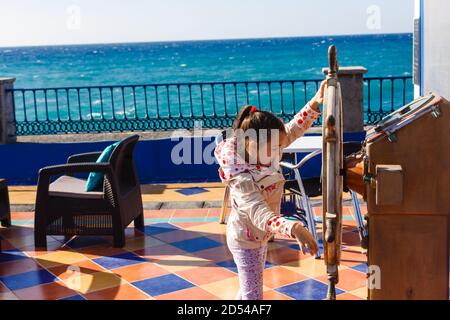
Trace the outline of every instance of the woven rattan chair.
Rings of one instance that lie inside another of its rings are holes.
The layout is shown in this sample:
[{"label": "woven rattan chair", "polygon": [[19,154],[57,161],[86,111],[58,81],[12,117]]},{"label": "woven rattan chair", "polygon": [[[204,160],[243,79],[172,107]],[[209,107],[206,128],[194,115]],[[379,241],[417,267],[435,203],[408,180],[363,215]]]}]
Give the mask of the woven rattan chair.
[{"label": "woven rattan chair", "polygon": [[[1,226],[4,227],[10,227],[11,225],[11,217],[10,206],[8,189],[7,180],[5,179],[0,179],[0,218]],[[2,251],[1,246],[1,237],[0,240],[0,252]]]},{"label": "woven rattan chair", "polygon": [[[35,220],[35,247],[47,247],[46,235],[63,235],[68,239],[75,235],[112,235],[114,247],[123,247],[125,243],[125,229],[133,220],[135,228],[143,230],[144,226],[143,208],[140,185],[134,161],[134,148],[140,137],[135,135],[121,141],[114,150],[108,163],[95,163],[101,152],[83,154],[70,156],[66,164],[47,167],[40,170],[38,183]],[[86,180],[79,177],[81,173],[100,172],[104,173],[103,186],[97,190],[90,192],[85,192]],[[52,177],[59,177],[52,183]]]}]

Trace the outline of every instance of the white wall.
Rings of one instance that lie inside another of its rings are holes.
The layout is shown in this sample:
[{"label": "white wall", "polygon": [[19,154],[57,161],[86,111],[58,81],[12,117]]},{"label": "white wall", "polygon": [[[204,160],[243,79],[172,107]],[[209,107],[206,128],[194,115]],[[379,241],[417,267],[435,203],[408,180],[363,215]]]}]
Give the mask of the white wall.
[{"label": "white wall", "polygon": [[[420,18],[421,14],[420,9],[420,5],[421,1],[419,0],[415,0],[414,13],[414,19],[416,19]],[[420,85],[416,85],[415,83],[414,88],[414,97],[416,98],[420,96]]]},{"label": "white wall", "polygon": [[421,16],[424,20],[424,34],[423,53],[424,57],[423,64],[423,92],[426,93],[431,91],[450,99],[450,20],[449,16],[450,12],[450,0],[429,0],[424,2],[424,11]]}]

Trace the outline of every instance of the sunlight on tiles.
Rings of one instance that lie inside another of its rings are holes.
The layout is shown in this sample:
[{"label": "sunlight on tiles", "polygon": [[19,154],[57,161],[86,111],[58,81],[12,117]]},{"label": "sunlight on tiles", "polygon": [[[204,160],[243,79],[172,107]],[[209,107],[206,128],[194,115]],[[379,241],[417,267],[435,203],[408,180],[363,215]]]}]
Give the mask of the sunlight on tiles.
[{"label": "sunlight on tiles", "polygon": [[154,263],[163,268],[171,272],[176,272],[185,270],[201,266],[206,265],[210,263],[208,260],[200,258],[190,255],[175,255],[173,256],[165,257],[165,258],[154,261]]},{"label": "sunlight on tiles", "polygon": [[[239,289],[239,282],[236,266],[226,244],[226,226],[215,222],[205,222],[205,217],[217,218],[218,210],[206,209],[170,209],[146,212],[147,221],[151,212],[158,217],[155,223],[146,222],[145,233],[130,228],[126,230],[126,244],[124,248],[112,248],[112,237],[75,237],[64,244],[64,237],[48,237],[48,249],[35,249],[33,238],[33,229],[28,227],[0,228],[4,251],[0,255],[0,299],[47,299],[87,300],[110,299],[120,300],[179,299],[234,299]],[[300,252],[294,240],[277,236],[274,242],[268,244],[268,255],[264,273],[264,299],[290,300],[295,299],[324,299],[327,277],[323,259],[316,259]],[[358,247],[358,238],[353,224],[344,220],[346,234],[342,237],[346,243],[343,250],[337,299],[367,299],[365,275],[367,269],[365,252]],[[13,218],[30,218],[22,213],[13,213]]]},{"label": "sunlight on tiles", "polygon": [[42,255],[36,258],[37,262],[43,266],[43,267],[48,268],[63,264],[66,265],[70,265],[86,260],[85,256],[79,253],[68,251],[61,251],[52,253]]},{"label": "sunlight on tiles", "polygon": [[66,287],[83,294],[100,290],[108,288],[117,287],[125,283],[125,281],[113,273],[111,272],[97,272],[92,274],[79,276],[73,276],[63,281]]},{"label": "sunlight on tiles", "polygon": [[187,229],[187,230],[208,234],[225,234],[226,230],[226,225],[221,224],[217,223],[207,223],[209,224],[205,224],[188,228]]},{"label": "sunlight on tiles", "polygon": [[150,247],[158,246],[163,244],[165,243],[155,238],[147,236],[142,236],[144,237],[140,237],[133,239],[128,239],[126,243],[124,249],[131,251],[133,251]]}]

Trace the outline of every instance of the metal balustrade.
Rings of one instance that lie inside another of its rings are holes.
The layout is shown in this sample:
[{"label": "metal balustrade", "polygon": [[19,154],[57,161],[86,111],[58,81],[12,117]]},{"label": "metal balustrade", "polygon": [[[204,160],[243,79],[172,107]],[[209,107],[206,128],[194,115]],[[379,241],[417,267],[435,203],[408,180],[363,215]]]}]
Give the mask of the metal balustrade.
[{"label": "metal balustrade", "polygon": [[[18,89],[12,89],[16,131],[16,135],[36,135],[74,133],[89,133],[104,132],[190,129],[197,125],[207,128],[218,128],[229,127],[242,106],[252,104],[273,112],[286,121],[290,120],[314,95],[320,85],[321,79],[301,80],[253,81],[185,83],[152,84],[71,87]],[[412,77],[404,77],[372,77],[364,79],[364,102],[365,124],[372,124],[413,98]],[[319,119],[314,125],[320,125]]]}]

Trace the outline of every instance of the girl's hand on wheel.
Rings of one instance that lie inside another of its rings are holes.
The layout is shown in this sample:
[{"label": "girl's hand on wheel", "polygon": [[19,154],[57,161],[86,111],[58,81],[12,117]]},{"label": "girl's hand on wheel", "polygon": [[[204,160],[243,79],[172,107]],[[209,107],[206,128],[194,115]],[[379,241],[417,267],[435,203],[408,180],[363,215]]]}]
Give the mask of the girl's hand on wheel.
[{"label": "girl's hand on wheel", "polygon": [[327,80],[323,80],[325,81],[322,81],[320,87],[314,97],[310,100],[309,104],[316,112],[320,112],[319,105],[322,105],[324,101],[324,98],[325,90],[327,87]]}]

